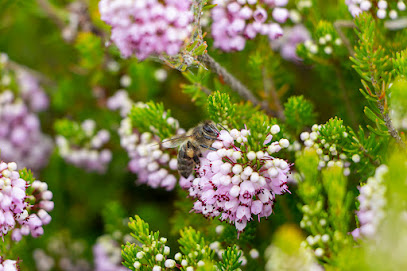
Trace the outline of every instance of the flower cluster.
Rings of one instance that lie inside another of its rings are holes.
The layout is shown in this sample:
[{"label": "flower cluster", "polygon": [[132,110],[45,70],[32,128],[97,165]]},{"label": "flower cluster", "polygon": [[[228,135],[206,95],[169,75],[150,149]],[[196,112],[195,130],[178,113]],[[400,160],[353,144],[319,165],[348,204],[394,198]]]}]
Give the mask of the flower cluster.
[{"label": "flower cluster", "polygon": [[311,38],[309,31],[302,24],[298,24],[292,27],[288,27],[284,28],[284,36],[279,39],[271,42],[271,45],[274,50],[279,50],[282,57],[287,60],[292,61],[299,61],[300,59],[296,53],[297,45],[306,41],[310,40]]},{"label": "flower cluster", "polygon": [[13,162],[10,163],[0,162],[0,236],[5,236],[8,232],[12,231],[12,239],[17,242],[21,240],[22,236],[30,234],[35,238],[43,234],[43,225],[48,224],[51,220],[51,216],[47,213],[53,210],[55,204],[51,201],[52,197],[52,192],[48,190],[47,184],[37,180],[31,183],[21,178],[17,168],[17,164]]},{"label": "flower cluster", "polygon": [[[335,165],[343,168],[343,172],[346,177],[350,174],[350,168],[351,163],[349,157],[344,153],[340,150],[338,150],[336,145],[327,143],[325,139],[321,139],[319,131],[321,129],[321,125],[316,125],[316,124],[312,126],[312,133],[306,132],[301,133],[300,138],[303,141],[306,148],[314,148],[319,156],[320,161],[318,167],[320,169],[327,167],[331,167]],[[351,157],[352,162],[358,163],[360,160],[360,156],[356,154]],[[345,132],[343,132],[342,137],[346,138],[349,135]]]},{"label": "flower cluster", "polygon": [[88,271],[93,270],[89,262],[85,258],[86,247],[84,242],[82,240],[72,239],[67,231],[63,231],[50,237],[47,241],[47,246],[45,250],[38,248],[33,251],[33,256],[35,263],[36,270],[41,271],[59,270],[72,271]]},{"label": "flower cluster", "polygon": [[[149,132],[140,133],[135,129],[133,129],[130,118],[124,118],[121,122],[119,130],[121,145],[127,152],[130,159],[131,159],[128,165],[130,171],[138,175],[137,183],[142,184],[146,184],[153,188],[163,187],[167,190],[172,190],[175,186],[177,182],[177,164],[176,153],[174,152],[170,155],[168,151],[164,152],[160,146],[161,140]],[[167,121],[174,122],[178,122],[176,120],[169,117]]]},{"label": "flower cluster", "polygon": [[251,135],[249,130],[245,129],[239,131],[234,129],[229,132],[222,130],[212,146],[219,150],[205,152],[200,160],[200,165],[197,171],[199,176],[189,182],[189,195],[197,199],[192,210],[208,217],[216,217],[220,216],[220,220],[234,224],[239,232],[243,231],[248,221],[252,220],[252,215],[258,215],[258,218],[271,216],[275,195],[288,192],[287,181],[290,165],[284,160],[271,156],[289,146],[289,140],[283,139],[270,143],[272,139],[272,134],[277,134],[280,130],[279,125],[272,125],[270,133],[264,142],[263,149],[257,152],[249,151],[246,143]]},{"label": "flower cluster", "polygon": [[103,129],[96,132],[96,124],[94,120],[89,119],[82,122],[80,129],[84,136],[84,138],[80,144],[78,144],[72,140],[61,135],[57,135],[56,142],[60,156],[66,160],[67,162],[84,169],[88,171],[95,171],[101,173],[105,172],[112,158],[111,150],[101,148],[110,140],[110,133],[106,130]]},{"label": "flower cluster", "polygon": [[[390,3],[384,0],[377,1],[363,0],[345,0],[345,2],[348,7],[348,9],[352,16],[354,17],[358,16],[362,12],[371,10],[372,8],[375,10],[377,18],[384,19],[388,16],[392,20],[399,18],[399,13],[403,13],[406,9],[406,5],[403,0],[398,0],[400,1],[394,2],[390,1]],[[376,4],[378,6],[372,6]]]},{"label": "flower cluster", "polygon": [[274,40],[283,35],[283,30],[279,23],[284,23],[289,17],[289,12],[285,7],[289,1],[285,0],[267,0],[263,1],[253,0],[213,0],[212,2],[217,5],[212,10],[212,35],[214,39],[214,46],[225,51],[240,50],[244,49],[246,39],[254,39],[258,34],[268,36],[269,40]]},{"label": "flower cluster", "polygon": [[95,267],[94,271],[124,271],[130,269],[125,268],[121,263],[122,261],[120,245],[108,236],[102,236],[97,239],[97,243],[93,247],[94,261]]},{"label": "flower cluster", "polygon": [[48,188],[47,184],[38,180],[34,180],[30,185],[28,189],[29,194],[26,199],[29,205],[28,212],[23,212],[17,219],[20,225],[13,230],[12,235],[12,239],[17,242],[21,240],[22,236],[30,234],[34,237],[38,237],[44,233],[43,226],[49,224],[51,221],[51,217],[48,213],[54,209],[54,203],[52,200],[53,194]]},{"label": "flower cluster", "polygon": [[45,166],[48,162],[48,158],[52,150],[52,140],[41,132],[40,121],[36,113],[45,109],[48,107],[48,98],[36,79],[31,75],[26,72],[16,71],[15,84],[12,84],[14,74],[13,71],[6,68],[2,69],[1,64],[7,64],[7,57],[2,54],[2,63],[0,63],[0,75],[2,79],[0,82],[0,89],[4,89],[0,94],[0,148],[2,159],[6,161],[14,161],[18,163],[22,166],[27,167],[33,170],[37,170]]},{"label": "flower cluster", "polygon": [[[327,34],[324,36],[319,38],[317,42],[314,41],[310,39],[305,41],[304,44],[306,50],[310,53],[314,55],[318,54],[326,56],[332,55],[332,54],[336,48],[337,47],[342,46],[342,39],[338,38],[333,39],[331,34]],[[321,52],[319,49],[321,46],[323,49]]]},{"label": "flower cluster", "polygon": [[20,94],[25,103],[28,105],[31,111],[36,112],[43,111],[47,109],[49,105],[49,100],[46,94],[39,84],[38,80],[33,76],[27,72],[23,71],[19,71],[17,74],[17,79],[20,89]]},{"label": "flower cluster", "polygon": [[154,0],[150,1],[130,0],[126,1],[116,0],[101,0],[99,3],[99,10],[103,21],[112,26],[112,31],[111,38],[125,58],[135,54],[138,59],[142,60],[152,55],[165,53],[169,55],[176,55],[183,46],[185,41],[191,33],[192,29],[191,23],[194,16],[191,7],[191,0],[168,0],[162,1]]},{"label": "flower cluster", "polygon": [[133,102],[128,95],[128,92],[124,90],[119,90],[112,96],[107,99],[107,104],[106,104],[109,109],[113,111],[115,110],[119,110],[120,112],[121,117],[126,117],[133,105]]},{"label": "flower cluster", "polygon": [[356,238],[366,237],[371,238],[376,234],[378,226],[379,226],[385,215],[384,208],[386,205],[386,200],[385,196],[386,188],[384,184],[383,175],[387,173],[388,169],[386,165],[380,165],[376,170],[375,175],[367,180],[367,183],[359,188],[360,194],[358,197],[358,200],[360,204],[359,209],[357,212],[357,216],[361,227],[355,229],[351,234]]},{"label": "flower cluster", "polygon": [[19,269],[17,265],[17,261],[13,260],[4,260],[0,255],[0,271],[18,271]]}]

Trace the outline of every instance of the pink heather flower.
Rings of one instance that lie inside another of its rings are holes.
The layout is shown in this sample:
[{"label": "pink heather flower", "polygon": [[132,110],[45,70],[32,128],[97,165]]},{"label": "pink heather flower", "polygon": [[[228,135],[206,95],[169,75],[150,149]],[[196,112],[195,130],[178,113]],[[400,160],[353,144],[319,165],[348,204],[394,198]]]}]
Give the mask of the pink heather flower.
[{"label": "pink heather flower", "polygon": [[[50,223],[51,219],[50,215],[46,212],[52,211],[53,208],[42,209],[41,204],[43,201],[51,202],[52,196],[52,192],[48,190],[47,184],[36,180],[32,184],[28,184],[25,180],[21,179],[17,169],[17,164],[13,162],[11,163],[0,162],[0,236],[3,237],[10,231],[12,231],[11,238],[16,242],[20,241],[23,235],[27,235],[31,233],[32,237],[37,237],[43,234],[43,230],[42,226]],[[32,186],[32,191],[30,195],[26,195],[26,188]],[[35,199],[34,202],[30,202],[29,206],[28,201],[29,197]]]},{"label": "pink heather flower", "polygon": [[385,214],[384,209],[386,205],[386,200],[385,196],[386,188],[384,184],[383,175],[387,173],[388,169],[386,165],[380,165],[376,170],[375,175],[367,180],[367,183],[359,188],[360,194],[358,197],[358,200],[360,204],[359,209],[357,212],[357,216],[361,227],[355,229],[352,233],[354,238],[359,238],[363,237],[372,238],[376,234],[378,227],[384,218]]},{"label": "pink heather flower", "polygon": [[30,108],[33,112],[43,111],[47,109],[49,105],[49,101],[48,97],[44,91],[39,84],[38,80],[35,77],[28,73],[23,71],[17,71],[17,80],[20,88],[20,92],[22,97],[26,104],[28,104]]},{"label": "pink heather flower", "polygon": [[253,219],[252,215],[257,215],[259,220],[263,217],[267,217],[271,215],[276,195],[288,193],[287,176],[291,166],[284,160],[274,157],[274,154],[280,150],[276,145],[280,146],[278,141],[268,144],[271,140],[272,135],[268,135],[262,151],[257,152],[247,151],[246,142],[251,135],[249,130],[244,129],[240,131],[234,129],[229,132],[222,130],[216,142],[211,145],[219,150],[205,152],[200,160],[200,164],[197,170],[197,177],[184,180],[184,188],[188,189],[190,196],[196,199],[193,210],[207,217],[217,217],[235,225],[239,232],[243,231],[249,221]]},{"label": "pink heather flower", "polygon": [[102,236],[97,239],[97,243],[93,246],[93,250],[95,271],[124,271],[129,270],[121,264],[122,261],[120,245],[108,236]]},{"label": "pink heather flower", "polygon": [[127,0],[129,1],[113,0],[101,0],[99,3],[99,10],[101,14],[101,19],[112,26],[112,30],[111,38],[125,58],[135,54],[138,59],[143,60],[151,55],[163,54],[174,55],[178,53],[191,33],[192,28],[193,14],[191,7],[192,2],[189,0],[181,0],[175,1],[171,0],[159,1]]},{"label": "pink heather flower", "polygon": [[[163,187],[168,191],[173,190],[177,182],[177,164],[176,153],[175,149],[171,155],[160,146],[161,140],[157,137],[148,132],[140,134],[137,130],[132,128],[131,121],[128,117],[122,120],[119,132],[122,147],[126,150],[130,159],[128,166],[129,170],[138,175],[137,182],[139,184],[146,184],[153,188]],[[172,118],[168,118],[167,121],[172,123],[176,126],[178,126],[178,122]]]},{"label": "pink heather flower", "polygon": [[22,101],[18,95],[17,97],[9,90],[0,93],[0,150],[2,159],[6,161],[15,161],[23,166],[34,170],[38,170],[46,165],[53,146],[50,138],[42,133],[38,116],[33,112],[45,109],[45,103],[35,103],[36,98],[45,94],[38,89],[34,88],[31,83],[27,83],[23,78],[31,80],[33,78],[25,74],[24,77],[19,78],[21,84],[25,83],[29,85],[20,85],[21,94],[23,99]]},{"label": "pink heather flower", "polygon": [[0,271],[18,271],[19,269],[17,265],[17,261],[13,260],[4,260],[0,255]]},{"label": "pink heather flower", "polygon": [[103,130],[96,131],[95,129],[96,123],[92,120],[89,119],[82,122],[81,127],[86,136],[86,143],[80,146],[73,143],[68,139],[60,135],[56,136],[56,144],[58,148],[60,156],[67,162],[91,172],[105,173],[112,158],[111,150],[102,147],[110,140],[110,134],[107,130]]},{"label": "pink heather flower", "polygon": [[271,42],[271,45],[274,50],[279,50],[282,57],[287,60],[292,61],[299,61],[300,59],[296,53],[297,45],[310,39],[311,37],[309,32],[304,26],[299,24],[293,27],[284,29],[284,36],[277,40]]},{"label": "pink heather flower", "polygon": [[284,7],[288,1],[264,1],[252,0],[248,1],[224,0],[213,0],[212,3],[217,5],[212,10],[211,16],[213,21],[212,26],[212,35],[214,39],[214,46],[225,51],[244,50],[246,39],[254,39],[258,34],[268,36],[270,40],[274,40],[282,36],[283,31],[279,24],[285,22],[289,16],[288,10]]}]

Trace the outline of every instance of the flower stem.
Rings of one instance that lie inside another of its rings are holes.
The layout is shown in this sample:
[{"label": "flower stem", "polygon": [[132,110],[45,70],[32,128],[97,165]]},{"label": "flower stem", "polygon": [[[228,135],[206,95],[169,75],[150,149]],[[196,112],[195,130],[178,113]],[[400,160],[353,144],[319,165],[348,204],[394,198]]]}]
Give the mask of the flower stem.
[{"label": "flower stem", "polygon": [[275,114],[268,106],[260,102],[247,87],[231,74],[223,67],[210,56],[206,53],[198,57],[198,60],[215,73],[222,77],[223,81],[227,84],[237,93],[244,99],[251,102],[255,106],[259,105],[262,109],[269,113]]}]

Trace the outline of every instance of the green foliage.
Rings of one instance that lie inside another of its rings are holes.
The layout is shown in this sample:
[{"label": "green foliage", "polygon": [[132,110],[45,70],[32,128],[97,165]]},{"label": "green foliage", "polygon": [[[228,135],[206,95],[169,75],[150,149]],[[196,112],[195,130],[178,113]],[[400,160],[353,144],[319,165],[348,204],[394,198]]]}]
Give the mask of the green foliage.
[{"label": "green foliage", "polygon": [[196,105],[201,106],[206,106],[207,96],[211,91],[206,87],[208,84],[209,74],[203,67],[199,67],[199,68],[196,74],[189,70],[183,73],[184,77],[188,80],[190,84],[183,84],[181,85],[183,92],[191,97],[192,102],[196,103]]},{"label": "green foliage", "polygon": [[296,155],[296,167],[301,174],[301,182],[298,188],[297,192],[302,199],[307,203],[314,202],[320,200],[322,196],[321,192],[322,190],[322,186],[318,179],[319,172],[318,171],[318,164],[319,160],[315,150],[310,149]]},{"label": "green foliage", "polygon": [[19,174],[21,179],[25,180],[28,184],[32,184],[36,179],[34,176],[33,172],[30,170],[25,168],[20,170],[19,169]]},{"label": "green foliage", "polygon": [[284,105],[284,114],[286,118],[285,123],[288,130],[294,135],[296,135],[303,131],[305,127],[310,126],[316,122],[316,114],[314,111],[314,107],[312,103],[306,99],[302,96],[291,96]]},{"label": "green foliage", "polygon": [[111,201],[113,202],[108,202],[103,210],[102,214],[105,228],[105,232],[113,236],[117,232],[124,232],[127,227],[126,228],[127,220],[126,218],[127,216],[123,207],[120,203],[116,201]]},{"label": "green foliage", "polygon": [[83,68],[88,69],[95,69],[103,63],[104,59],[104,49],[102,46],[101,38],[89,32],[82,32],[77,36],[75,47],[79,51],[80,57],[80,64]]},{"label": "green foliage", "polygon": [[395,58],[392,59],[393,63],[393,66],[395,70],[395,74],[399,76],[407,77],[407,49],[404,50],[400,52],[397,52]]},{"label": "green foliage", "polygon": [[[175,261],[167,258],[170,248],[166,246],[167,238],[159,238],[159,232],[150,232],[149,225],[136,215],[134,219],[130,217],[129,227],[132,231],[131,235],[142,244],[140,245],[127,242],[127,244],[122,246],[122,255],[124,259],[123,265],[132,270],[150,270],[155,266],[159,266],[166,270],[173,269],[175,266]],[[175,254],[175,260],[180,263],[176,266],[182,271],[186,271],[188,267],[192,267],[196,270],[205,270],[212,271],[217,270],[213,261],[214,253],[206,243],[200,232],[190,227],[188,227],[180,231],[180,237],[178,241],[180,245],[180,253]],[[216,264],[220,270],[236,270],[240,265],[239,259],[242,253],[235,244],[234,248],[228,247],[223,254],[222,261]],[[173,267],[164,267],[166,260],[174,262]],[[160,259],[158,255],[165,256]]]},{"label": "green foliage", "polygon": [[66,138],[69,138],[73,143],[77,145],[81,145],[81,144],[86,138],[87,137],[84,131],[78,123],[74,121],[67,119],[59,119],[61,120],[57,120],[54,124],[54,129],[57,134],[61,135]]},{"label": "green foliage", "polygon": [[[197,231],[190,227],[180,231],[180,239],[177,241],[180,245],[180,251],[183,255],[181,259],[187,261],[188,265],[197,268],[200,261],[202,261],[201,265],[204,263],[209,265],[212,261],[214,253],[206,244],[204,239],[201,235],[201,233]],[[185,270],[182,267],[181,270]]]},{"label": "green foliage", "polygon": [[[353,200],[353,194],[347,190],[347,180],[343,173],[343,168],[334,166],[324,169],[320,172],[316,170],[318,162],[316,153],[312,150],[306,150],[298,156],[296,165],[299,171],[298,194],[305,204],[299,206],[304,215],[300,225],[311,234],[312,241],[308,241],[308,245],[312,248],[322,248],[324,252],[322,259],[325,262],[330,262],[343,247],[351,241],[348,235],[350,222],[352,215],[350,211]],[[320,237],[325,235],[327,240],[322,242]]]},{"label": "green foliage", "polygon": [[219,262],[218,265],[219,270],[226,271],[230,271],[238,269],[241,265],[240,257],[242,252],[240,251],[236,245],[232,246],[234,247],[228,247],[222,255],[222,261],[224,262]]},{"label": "green foliage", "polygon": [[220,124],[231,126],[229,127],[234,127],[234,122],[236,109],[236,105],[232,103],[230,98],[227,94],[217,91],[208,97],[208,110],[210,118],[217,123],[222,123]]},{"label": "green foliage", "polygon": [[171,113],[168,109],[166,112],[162,103],[149,102],[144,105],[134,105],[131,110],[129,114],[130,120],[131,118],[132,127],[136,127],[140,133],[147,132],[152,132],[158,136],[162,140],[170,137],[176,134],[176,130],[177,128],[175,123],[170,123],[172,122],[168,120],[171,118]]}]

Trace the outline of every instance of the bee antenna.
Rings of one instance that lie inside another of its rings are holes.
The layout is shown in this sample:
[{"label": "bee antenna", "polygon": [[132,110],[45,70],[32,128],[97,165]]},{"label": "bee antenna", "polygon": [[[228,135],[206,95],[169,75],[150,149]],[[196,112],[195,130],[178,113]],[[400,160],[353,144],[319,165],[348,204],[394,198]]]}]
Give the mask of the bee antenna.
[{"label": "bee antenna", "polygon": [[[224,126],[219,123],[216,124],[222,128],[222,129],[227,131],[228,132],[230,131],[224,127]],[[218,132],[219,132],[219,131],[218,130]]]}]

